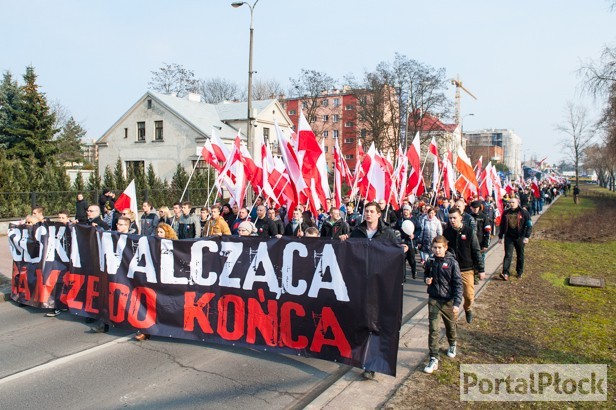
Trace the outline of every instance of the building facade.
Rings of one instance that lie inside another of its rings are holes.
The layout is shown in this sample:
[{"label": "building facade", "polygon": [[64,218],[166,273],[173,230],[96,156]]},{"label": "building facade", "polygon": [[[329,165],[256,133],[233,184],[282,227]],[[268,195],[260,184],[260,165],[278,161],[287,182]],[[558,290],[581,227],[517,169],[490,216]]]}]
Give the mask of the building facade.
[{"label": "building facade", "polygon": [[[464,135],[468,141],[467,152],[476,152],[487,151],[489,155],[493,154],[493,156],[484,157],[484,163],[488,159],[494,162],[500,162],[506,165],[514,178],[522,175],[521,160],[521,152],[522,140],[513,130],[505,129],[484,129],[484,130],[465,132]],[[494,148],[490,152],[490,146]],[[478,155],[474,160],[478,160]]]},{"label": "building facade", "polygon": [[289,98],[284,101],[284,106],[287,114],[295,126],[299,123],[300,113],[302,109],[318,141],[323,143],[326,155],[326,161],[330,171],[333,170],[333,149],[337,138],[343,156],[352,170],[355,165],[357,138],[366,132],[358,122],[357,115],[357,96],[346,86],[343,90],[336,89],[325,91],[319,96],[315,98],[306,97],[300,98]]},{"label": "building facade", "polygon": [[[97,142],[99,161],[99,172],[102,176],[107,166],[113,168],[118,158],[121,158],[125,172],[131,168],[145,171],[151,163],[156,175],[163,179],[170,180],[174,174],[179,163],[189,173],[200,158],[197,152],[214,132],[230,147],[238,133],[244,143],[246,142],[247,102],[211,104],[203,103],[198,95],[192,94],[182,98],[169,94],[147,92],[122,115]],[[277,99],[253,101],[253,141],[263,138],[271,143],[276,140],[273,120],[277,121],[283,133],[290,137],[292,130],[292,123]],[[201,160],[197,166],[206,166]]]}]

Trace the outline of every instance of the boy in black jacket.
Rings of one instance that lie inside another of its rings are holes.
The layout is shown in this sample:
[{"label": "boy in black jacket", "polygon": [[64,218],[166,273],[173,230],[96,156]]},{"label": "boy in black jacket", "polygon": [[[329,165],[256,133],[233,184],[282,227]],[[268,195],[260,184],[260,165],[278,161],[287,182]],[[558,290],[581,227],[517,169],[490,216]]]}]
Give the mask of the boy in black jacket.
[{"label": "boy in black jacket", "polygon": [[458,263],[452,254],[447,252],[448,247],[446,238],[438,235],[432,242],[433,256],[429,257],[425,265],[425,282],[428,286],[427,291],[429,295],[429,341],[430,361],[424,369],[424,373],[430,373],[438,369],[440,329],[439,322],[439,314],[442,316],[446,330],[446,334],[449,344],[447,356],[452,358],[456,356],[456,345],[457,317],[462,299],[462,280]]}]

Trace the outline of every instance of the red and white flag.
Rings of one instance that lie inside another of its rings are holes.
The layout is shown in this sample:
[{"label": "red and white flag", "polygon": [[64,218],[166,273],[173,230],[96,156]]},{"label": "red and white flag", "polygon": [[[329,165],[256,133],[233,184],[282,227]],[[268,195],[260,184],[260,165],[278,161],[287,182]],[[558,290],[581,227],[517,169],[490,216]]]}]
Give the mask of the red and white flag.
[{"label": "red and white flag", "polygon": [[451,198],[451,194],[455,186],[455,174],[452,163],[452,156],[451,152],[443,153],[443,173],[442,177],[445,194],[447,198]]},{"label": "red and white flag", "polygon": [[438,148],[434,137],[433,136],[429,147],[429,151],[433,156],[433,178],[432,185],[435,192],[438,192],[439,174],[440,176],[439,167],[439,163]]},{"label": "red and white flag", "polygon": [[463,197],[467,198],[477,193],[478,183],[470,160],[463,149],[459,146],[458,151],[458,155],[456,161],[456,167],[461,174],[455,184],[456,189],[460,192]]},{"label": "red and white flag", "polygon": [[136,219],[139,218],[137,198],[136,195],[135,180],[134,182],[134,178],[129,184],[122,194],[120,194],[116,201],[114,206],[116,210],[120,212],[125,209],[130,209],[134,214]]},{"label": "red and white flag", "polygon": [[318,215],[318,211],[322,206],[326,206],[326,200],[330,195],[327,183],[327,173],[325,159],[325,155],[306,119],[301,110],[298,127],[298,139],[297,148],[298,156],[301,166],[301,174],[307,187],[303,192],[307,199],[313,215]]},{"label": "red and white flag", "polygon": [[533,192],[534,197],[536,198],[540,198],[540,190],[538,184],[538,182],[536,176],[533,176],[531,184],[531,188]]}]

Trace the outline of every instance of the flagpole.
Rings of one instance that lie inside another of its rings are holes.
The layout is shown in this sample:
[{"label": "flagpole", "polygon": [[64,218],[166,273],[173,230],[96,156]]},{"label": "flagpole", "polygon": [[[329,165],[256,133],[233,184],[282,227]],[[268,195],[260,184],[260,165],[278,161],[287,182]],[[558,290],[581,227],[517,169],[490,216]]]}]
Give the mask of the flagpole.
[{"label": "flagpole", "polygon": [[188,180],[180,199],[179,202],[182,202],[184,196],[195,171],[202,156],[203,155],[199,154]]}]

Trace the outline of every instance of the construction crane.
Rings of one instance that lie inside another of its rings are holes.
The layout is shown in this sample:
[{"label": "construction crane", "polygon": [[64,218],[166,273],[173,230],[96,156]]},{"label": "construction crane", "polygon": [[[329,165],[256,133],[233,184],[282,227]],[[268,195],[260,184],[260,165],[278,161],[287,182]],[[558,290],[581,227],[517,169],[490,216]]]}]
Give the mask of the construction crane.
[{"label": "construction crane", "polygon": [[455,115],[454,120],[456,124],[460,124],[460,113],[461,115],[460,106],[461,95],[460,90],[462,89],[469,95],[476,100],[478,99],[467,89],[463,85],[462,81],[460,80],[458,75],[456,79],[451,79],[450,81],[453,86],[454,84],[456,88],[455,97]]}]

